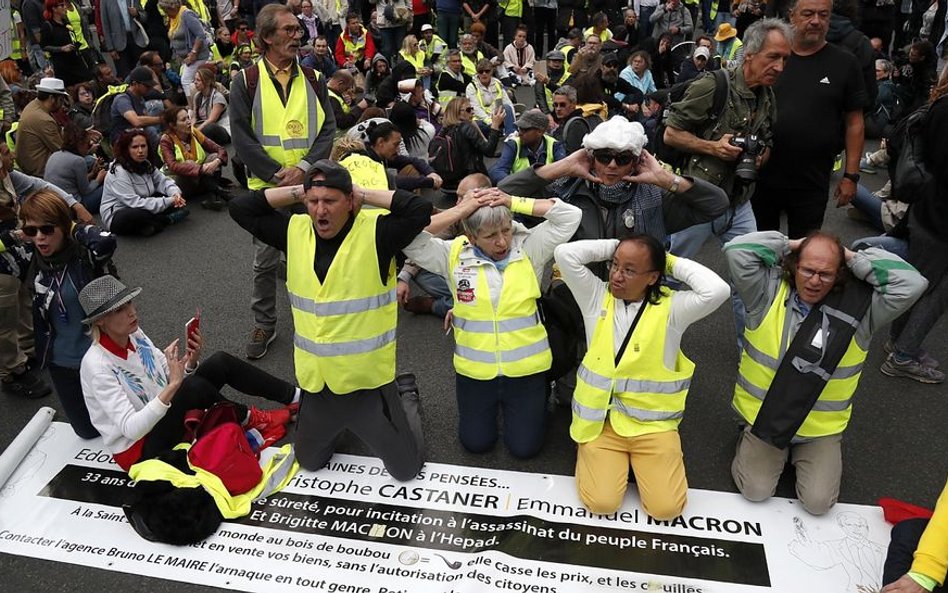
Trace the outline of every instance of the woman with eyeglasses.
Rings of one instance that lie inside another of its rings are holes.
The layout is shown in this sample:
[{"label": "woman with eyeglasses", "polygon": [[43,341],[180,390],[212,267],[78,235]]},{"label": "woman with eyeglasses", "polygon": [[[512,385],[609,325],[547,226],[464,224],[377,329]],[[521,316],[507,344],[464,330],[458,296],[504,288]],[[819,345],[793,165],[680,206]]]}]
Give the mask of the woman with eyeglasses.
[{"label": "woman with eyeglasses", "polygon": [[[483,157],[493,155],[499,142],[506,114],[502,108],[493,112],[487,139],[474,121],[474,110],[469,100],[465,97],[456,97],[450,101],[444,111],[441,130],[438,135],[452,140],[454,154],[451,158],[452,167],[442,170],[434,169],[443,179],[442,190],[452,202],[459,183],[469,173],[479,173],[488,174]],[[438,162],[437,155],[431,152],[438,143],[433,143],[428,146],[433,165]]]},{"label": "woman with eyeglasses", "polygon": [[103,225],[115,234],[149,236],[161,231],[167,226],[181,221],[189,214],[181,191],[172,179],[165,175],[149,161],[148,137],[142,128],[134,128],[121,133],[113,147],[115,161],[106,175],[100,213]]},{"label": "woman with eyeglasses", "polygon": [[300,4],[300,13],[297,17],[303,30],[303,36],[301,40],[301,45],[311,44],[316,37],[325,33],[325,28],[319,17],[314,10],[314,0],[303,0]]},{"label": "woman with eyeglasses", "polygon": [[182,5],[181,0],[159,0],[158,6],[164,10],[168,20],[169,39],[173,56],[182,64],[181,77],[181,84],[186,97],[191,97],[194,91],[194,81],[197,71],[210,57],[210,50],[206,33],[199,17],[194,11]]},{"label": "woman with eyeglasses", "polygon": [[66,416],[76,434],[83,439],[93,439],[100,434],[92,424],[83,397],[79,374],[80,362],[92,343],[81,320],[85,317],[77,295],[88,282],[109,272],[116,243],[114,235],[94,226],[73,224],[68,206],[58,195],[43,189],[25,199],[20,207],[19,216],[22,225],[19,231],[24,241],[32,244],[33,255],[27,277],[27,285],[31,287],[36,352],[38,364],[47,369]]},{"label": "woman with eyeglasses", "polygon": [[87,82],[83,82],[76,85],[69,90],[70,96],[72,103],[69,109],[68,114],[69,120],[80,128],[85,130],[93,127],[94,123],[92,113],[96,100],[91,83]]},{"label": "woman with eyeglasses", "polygon": [[67,10],[68,4],[66,0],[45,0],[44,7],[44,20],[41,30],[41,44],[43,48],[50,56],[50,61],[57,76],[62,79],[67,87],[82,81],[92,80],[92,74],[85,62],[80,52],[80,44],[74,28],[67,18]]}]

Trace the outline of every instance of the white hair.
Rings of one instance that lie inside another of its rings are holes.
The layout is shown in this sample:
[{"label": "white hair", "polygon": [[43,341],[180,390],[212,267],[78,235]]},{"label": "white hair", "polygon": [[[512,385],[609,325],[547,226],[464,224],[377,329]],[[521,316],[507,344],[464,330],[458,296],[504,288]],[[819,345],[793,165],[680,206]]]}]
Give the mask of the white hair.
[{"label": "white hair", "polygon": [[585,135],[583,142],[583,147],[590,150],[609,149],[619,152],[631,151],[638,156],[648,141],[643,126],[637,122],[630,122],[624,117],[618,115],[599,125],[590,133]]}]

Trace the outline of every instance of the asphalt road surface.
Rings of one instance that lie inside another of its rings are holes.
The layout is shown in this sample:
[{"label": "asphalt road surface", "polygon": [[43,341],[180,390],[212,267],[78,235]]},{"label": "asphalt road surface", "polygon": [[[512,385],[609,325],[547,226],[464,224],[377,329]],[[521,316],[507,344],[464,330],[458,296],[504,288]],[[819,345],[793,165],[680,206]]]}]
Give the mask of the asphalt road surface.
[{"label": "asphalt road surface", "polygon": [[[250,298],[252,253],[249,235],[233,223],[226,212],[210,212],[194,206],[189,219],[149,239],[121,238],[115,261],[124,282],[144,289],[137,301],[141,327],[159,347],[184,334],[184,323],[201,307],[207,354],[221,349],[241,356],[251,328]],[[945,482],[947,441],[943,423],[948,414],[948,388],[886,377],[879,372],[885,335],[877,335],[865,367],[852,420],[844,440],[844,471],[840,501],[870,505],[881,496],[892,496],[931,507]],[[549,418],[547,442],[537,458],[527,461],[512,459],[501,445],[488,454],[473,455],[464,451],[457,440],[452,361],[453,337],[445,336],[439,319],[400,312],[398,327],[398,370],[415,372],[422,393],[429,460],[442,463],[540,473],[572,475],[576,450],[568,436],[569,410],[558,407]],[[730,405],[738,361],[731,309],[726,303],[708,318],[692,326],[684,337],[683,348],[697,366],[681,431],[689,484],[694,488],[735,492],[729,470],[738,431]],[[211,588],[17,556],[0,555],[1,590],[12,592],[193,592]],[[281,285],[278,301],[279,316],[278,335],[267,356],[256,363],[271,373],[293,382],[291,318],[285,292]],[[0,420],[0,448],[6,447],[42,404],[62,410],[54,395],[39,401],[25,401],[0,394],[3,410]],[[869,226],[851,219],[829,202],[825,228],[842,236],[845,242],[875,234]],[[948,326],[943,319],[932,331],[925,346],[948,367],[948,346],[944,337]],[[724,275],[723,259],[717,243],[709,242],[698,259]],[[360,442],[345,438],[339,451],[367,455]],[[792,497],[792,476],[786,473],[777,494]],[[862,177],[875,190],[885,179],[882,174]]]}]

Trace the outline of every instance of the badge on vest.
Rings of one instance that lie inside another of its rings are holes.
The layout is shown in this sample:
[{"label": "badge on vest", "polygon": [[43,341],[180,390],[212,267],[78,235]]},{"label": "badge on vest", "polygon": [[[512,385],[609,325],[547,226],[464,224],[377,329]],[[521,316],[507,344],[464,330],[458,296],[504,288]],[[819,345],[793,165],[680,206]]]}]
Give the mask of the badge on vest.
[{"label": "badge on vest", "polygon": [[304,133],[304,129],[303,125],[300,121],[296,120],[290,120],[286,125],[286,131],[289,136],[296,138],[302,137]]},{"label": "badge on vest", "polygon": [[475,292],[468,278],[459,278],[457,282],[457,287],[456,292],[458,301],[467,304],[472,304],[475,302],[476,298]]}]

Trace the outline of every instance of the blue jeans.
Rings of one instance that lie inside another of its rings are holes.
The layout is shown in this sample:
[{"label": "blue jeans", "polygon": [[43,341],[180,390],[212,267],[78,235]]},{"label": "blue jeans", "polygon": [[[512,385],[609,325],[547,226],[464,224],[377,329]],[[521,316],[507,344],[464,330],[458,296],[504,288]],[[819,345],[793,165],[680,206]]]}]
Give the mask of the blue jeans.
[{"label": "blue jeans", "polygon": [[92,214],[98,214],[100,209],[104,186],[101,185],[87,194],[78,194],[73,197],[78,201]]},{"label": "blue jeans", "polygon": [[[516,131],[514,110],[511,105],[504,104],[505,115],[504,124],[504,137],[508,136]],[[486,138],[490,132],[490,124],[481,120],[477,120],[477,124]]]},{"label": "blue jeans", "polygon": [[438,34],[445,42],[449,48],[454,48],[458,47],[458,33],[461,19],[461,15],[457,14],[441,12],[437,16],[437,24]]},{"label": "blue jeans", "polygon": [[382,38],[382,50],[383,54],[387,59],[391,59],[401,48],[402,42],[406,35],[406,26],[398,26],[389,28],[379,28]]},{"label": "blue jeans", "polygon": [[650,37],[652,33],[653,25],[650,21],[651,16],[658,6],[640,6],[639,21],[640,25],[644,30],[644,37]]},{"label": "blue jeans", "polygon": [[885,250],[904,259],[908,259],[908,244],[906,240],[886,235],[867,237],[854,241],[851,248],[854,251],[858,251],[872,247],[877,247]]},{"label": "blue jeans", "polygon": [[880,232],[885,232],[881,216],[882,200],[876,196],[867,188],[861,184],[857,184],[857,192],[851,203],[855,208],[868,217],[871,224]]},{"label": "blue jeans", "polygon": [[[739,236],[757,231],[756,221],[750,201],[748,200],[738,205],[729,207],[727,211],[712,222],[694,225],[671,235],[669,251],[673,254],[691,259],[695,256],[707,240],[712,236],[717,237],[721,245]],[[745,313],[743,303],[732,286],[731,299],[738,339],[742,341]]]},{"label": "blue jeans", "polygon": [[535,456],[543,445],[545,433],[546,407],[546,385],[545,372],[523,377],[499,377],[486,381],[474,379],[456,374],[456,392],[459,420],[459,438],[464,448],[473,453],[483,453],[493,449],[498,437],[498,411],[503,413],[504,441],[509,451],[514,457],[526,459]]},{"label": "blue jeans", "polygon": [[433,313],[440,318],[444,318],[449,310],[453,308],[453,297],[445,279],[441,276],[422,269],[414,278],[415,283],[426,293],[435,299],[433,306]]}]

